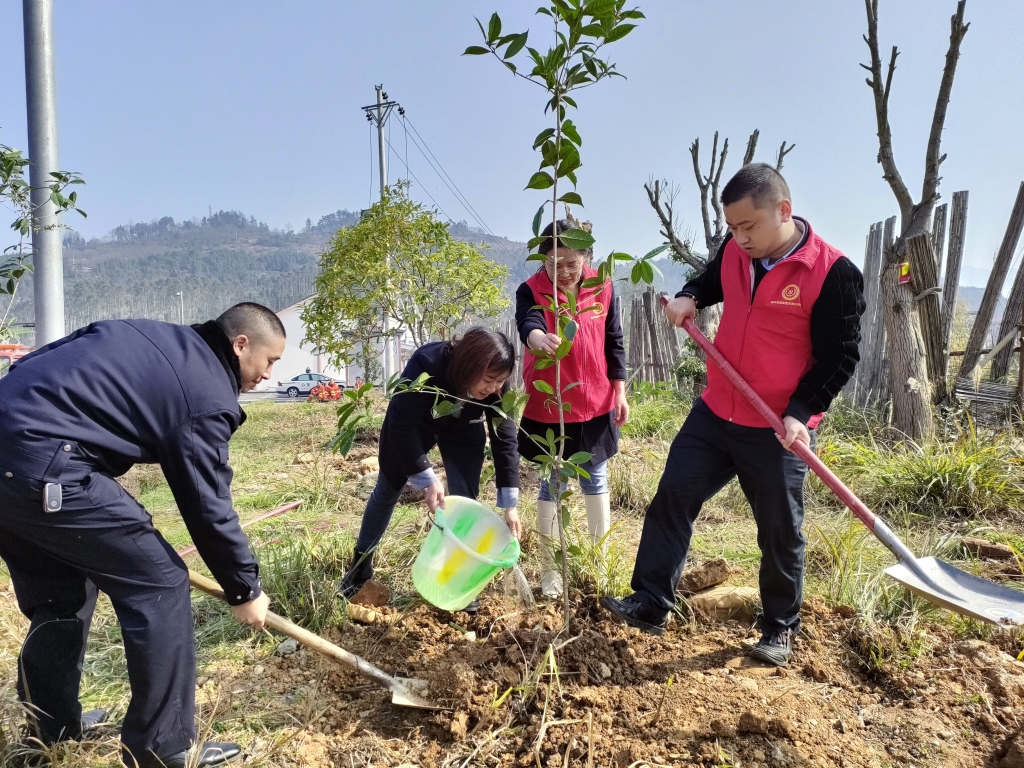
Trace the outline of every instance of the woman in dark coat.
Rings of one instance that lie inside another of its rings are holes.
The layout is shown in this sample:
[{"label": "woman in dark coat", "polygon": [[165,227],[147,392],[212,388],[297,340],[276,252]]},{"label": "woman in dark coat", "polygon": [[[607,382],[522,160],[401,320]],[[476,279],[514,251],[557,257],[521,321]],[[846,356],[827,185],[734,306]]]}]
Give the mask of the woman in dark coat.
[{"label": "woman in dark coat", "polygon": [[373,574],[372,553],[385,533],[406,481],[425,493],[429,511],[444,507],[445,488],[432,468],[427,454],[435,445],[440,449],[450,494],[476,499],[485,457],[486,440],[489,436],[494,460],[498,503],[513,534],[518,537],[520,530],[518,511],[519,469],[515,424],[507,419],[496,428],[492,420],[496,413],[488,407],[500,402],[515,364],[515,350],[503,333],[477,326],[451,341],[429,343],[416,350],[403,372],[403,378],[413,382],[423,373],[429,374],[427,385],[439,388],[456,397],[443,399],[452,403],[452,412],[435,419],[436,394],[428,392],[397,393],[388,405],[379,443],[379,474],[376,486],[366,506],[354,554],[353,565],[338,587],[345,598],[352,597]]}]

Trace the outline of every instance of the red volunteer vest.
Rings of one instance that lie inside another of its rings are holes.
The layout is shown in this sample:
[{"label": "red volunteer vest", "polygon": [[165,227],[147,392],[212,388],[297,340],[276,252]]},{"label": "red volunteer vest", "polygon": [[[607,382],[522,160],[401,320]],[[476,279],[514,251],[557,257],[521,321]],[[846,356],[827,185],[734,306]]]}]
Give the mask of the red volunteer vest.
[{"label": "red volunteer vest", "polygon": [[[614,406],[614,394],[609,380],[605,348],[606,317],[611,293],[610,284],[607,280],[602,288],[580,288],[577,300],[579,328],[574,339],[571,351],[561,362],[561,380],[563,388],[574,381],[581,383],[564,393],[563,401],[570,404],[570,410],[565,413],[565,422],[583,422],[600,415],[607,414]],[[525,417],[541,422],[558,423],[557,407],[552,404],[545,409],[546,395],[536,390],[533,381],[545,381],[555,390],[555,366],[537,371],[535,364],[539,358],[527,352],[524,356],[523,377],[529,399],[524,411]],[[540,270],[525,282],[532,290],[536,305],[547,305],[553,292],[553,285],[545,270]],[[555,315],[545,310],[544,314],[548,333],[555,333]],[[597,270],[583,268],[583,279],[597,276]],[[593,305],[599,305],[599,310],[581,311]],[[558,303],[565,301],[565,294],[559,292]]]},{"label": "red volunteer vest", "polygon": [[[843,254],[816,236],[808,223],[808,239],[803,248],[777,264],[763,277],[751,302],[753,261],[732,239],[726,246],[722,260],[723,314],[714,345],[776,414],[782,414],[799,382],[814,363],[810,330],[811,313],[829,269]],[[710,360],[707,367],[708,384],[702,396],[705,403],[719,417],[744,426],[767,427],[766,421]],[[807,427],[814,428],[821,421],[822,413],[810,418]]]}]

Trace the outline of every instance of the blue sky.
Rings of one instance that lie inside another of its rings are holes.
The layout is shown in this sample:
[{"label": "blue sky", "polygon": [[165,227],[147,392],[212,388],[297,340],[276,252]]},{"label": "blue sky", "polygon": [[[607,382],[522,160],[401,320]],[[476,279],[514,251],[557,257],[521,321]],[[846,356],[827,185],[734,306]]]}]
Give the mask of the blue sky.
[{"label": "blue sky", "polygon": [[[141,3],[55,0],[61,166],[82,172],[89,185],[80,192],[89,220],[72,222],[87,236],[100,236],[118,224],[170,215],[178,219],[204,215],[208,208],[243,210],[278,228],[341,208],[365,208],[375,191],[372,133],[359,107],[374,101],[374,84],[382,81],[480,216],[495,233],[524,240],[543,193],[522,190],[538,162],[529,145],[546,124],[541,90],[512,77],[492,59],[459,55],[480,37],[473,18],[499,11],[508,30],[532,28],[537,42],[551,35],[532,3],[521,0],[479,0],[273,3],[256,1]],[[783,139],[796,144],[785,165],[797,212],[809,218],[817,231],[860,263],[869,223],[897,212],[895,202],[879,171],[871,95],[858,64],[866,60],[864,3],[653,0],[639,4],[649,19],[609,52],[628,79],[609,81],[582,93],[577,121],[584,140],[580,187],[601,250],[643,252],[661,242],[642,184],[652,176],[674,180],[682,187],[677,206],[700,241],[698,197],[688,148],[695,136],[708,148],[715,129],[732,139],[725,177],[736,168],[751,129],[761,129],[760,159],[770,159]],[[971,0],[966,8],[969,22],[943,139],[943,200],[959,189],[971,190],[964,283],[979,284],[992,261],[1024,171],[1024,46],[1024,3],[1008,0]],[[919,194],[925,146],[955,0],[882,0],[880,34],[884,52],[895,42],[902,49],[893,89],[892,115],[897,163],[915,196]],[[0,0],[0,28],[10,32],[0,55],[0,142],[26,148],[20,1]],[[420,181],[413,194],[429,204],[431,196],[452,219],[471,218],[410,142],[409,165]],[[405,138],[400,120],[391,126],[390,179],[404,174]]]}]

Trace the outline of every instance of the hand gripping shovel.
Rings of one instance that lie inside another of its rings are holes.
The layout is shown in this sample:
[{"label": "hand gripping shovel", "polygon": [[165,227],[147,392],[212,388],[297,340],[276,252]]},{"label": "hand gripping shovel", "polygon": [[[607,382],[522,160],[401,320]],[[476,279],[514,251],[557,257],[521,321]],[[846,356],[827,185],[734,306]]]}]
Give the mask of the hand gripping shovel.
[{"label": "hand gripping shovel", "polygon": [[[284,618],[268,611],[265,623],[267,627],[296,640],[310,649],[344,664],[363,676],[383,686],[392,692],[392,703],[401,706],[423,709],[441,709],[442,707],[428,700],[412,689],[425,687],[425,682],[392,677],[364,659],[341,648]],[[217,583],[189,569],[189,581],[193,587],[219,599],[224,599],[223,591]]]},{"label": "hand gripping shovel", "polygon": [[[885,572],[914,593],[931,602],[963,615],[998,625],[1011,626],[1024,624],[1024,594],[977,577],[933,557],[918,559],[881,519],[875,516],[862,501],[831,472],[809,447],[799,442],[794,442],[792,449],[899,561]],[[683,328],[736,388],[740,390],[768,422],[779,436],[786,436],[782,419],[770,409],[688,317],[683,323]],[[662,296],[662,305],[668,301]]]}]

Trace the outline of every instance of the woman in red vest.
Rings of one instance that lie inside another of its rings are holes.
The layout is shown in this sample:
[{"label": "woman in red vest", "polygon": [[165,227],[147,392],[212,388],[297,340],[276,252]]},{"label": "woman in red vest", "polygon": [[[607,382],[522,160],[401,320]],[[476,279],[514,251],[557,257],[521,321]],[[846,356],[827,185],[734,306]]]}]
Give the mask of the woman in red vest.
[{"label": "woman in red vest", "polygon": [[[558,303],[565,302],[567,293],[576,296],[578,327],[570,353],[560,361],[562,389],[575,381],[580,383],[564,392],[566,441],[561,452],[564,458],[583,450],[592,456],[583,466],[591,478],[579,478],[585,501],[589,533],[593,543],[601,542],[611,525],[606,463],[618,450],[619,427],[627,421],[629,410],[625,394],[626,365],[622,330],[611,280],[595,288],[582,288],[583,281],[598,274],[587,266],[588,252],[569,249],[558,242]],[[516,322],[521,339],[530,349],[554,353],[561,340],[557,334],[555,314],[538,306],[550,304],[555,274],[553,225],[549,224],[541,234],[545,239],[537,250],[548,257],[543,266],[516,290]],[[559,434],[559,412],[533,384],[542,381],[555,388],[555,367],[537,370],[535,355],[524,356],[524,382],[530,398],[523,415],[519,437],[519,453],[530,461],[545,452],[529,435],[544,435],[550,429]],[[561,594],[561,579],[556,570],[550,542],[556,537],[554,499],[551,488],[554,479],[542,478],[537,509],[538,531],[546,545],[542,547],[542,593],[553,597]],[[567,220],[557,221],[557,232],[564,232],[575,227]]]}]

